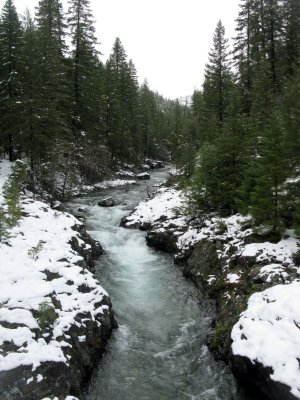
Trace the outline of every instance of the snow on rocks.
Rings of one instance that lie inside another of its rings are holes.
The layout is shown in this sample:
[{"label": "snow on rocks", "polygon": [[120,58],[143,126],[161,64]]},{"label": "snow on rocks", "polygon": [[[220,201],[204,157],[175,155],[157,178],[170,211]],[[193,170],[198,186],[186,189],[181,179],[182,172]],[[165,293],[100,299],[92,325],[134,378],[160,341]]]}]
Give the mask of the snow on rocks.
[{"label": "snow on rocks", "polygon": [[97,183],[93,185],[83,185],[70,189],[69,191],[72,196],[79,196],[84,194],[91,193],[104,189],[114,188],[119,187],[136,184],[136,180],[131,177],[129,178],[131,179],[118,179],[107,180]]},{"label": "snow on rocks", "polygon": [[[68,396],[64,399],[67,400],[80,400],[76,397],[72,396]],[[48,397],[49,398],[45,398],[41,400],[59,400],[58,397],[56,397],[52,398],[52,399]]]},{"label": "snow on rocks", "polygon": [[[109,335],[114,322],[110,301],[106,292],[89,270],[92,250],[91,238],[86,239],[87,235],[81,223],[72,215],[53,210],[45,203],[24,196],[22,203],[22,217],[17,225],[9,231],[9,239],[4,243],[0,243],[0,398],[15,400],[14,392],[17,388],[23,395],[25,400],[37,400],[48,395],[55,386],[58,392],[53,395],[67,395],[72,386],[78,393],[81,379],[85,378],[94,361],[96,352],[103,349],[104,342]],[[9,170],[6,162],[1,162],[0,182],[2,185]],[[58,390],[54,382],[60,370],[61,384]],[[80,345],[85,358],[81,358]],[[78,335],[82,338],[77,345]],[[97,333],[98,339],[92,338]],[[97,344],[93,349],[93,342]],[[41,385],[41,390],[36,388]]]},{"label": "snow on rocks", "polygon": [[182,206],[184,201],[184,197],[182,192],[175,189],[169,189],[163,188],[158,190],[153,198],[147,201],[142,202],[135,208],[133,213],[129,216],[125,218],[124,222],[124,226],[128,227],[140,225],[146,222],[152,225],[156,222],[164,220],[172,220],[175,224],[175,220],[177,217],[178,209]]},{"label": "snow on rocks", "polygon": [[300,398],[300,371],[299,367],[300,351],[300,282],[294,282],[287,285],[277,285],[262,292],[253,294],[249,299],[247,309],[241,315],[239,320],[233,328],[231,337],[233,341],[232,348],[234,355],[238,355],[246,357],[254,363],[256,361],[272,369],[271,379],[284,384],[290,387],[291,392],[296,398]]},{"label": "snow on rocks", "polygon": [[[291,399],[300,398],[300,370],[299,366],[300,354],[300,284],[299,279],[300,269],[295,263],[295,254],[299,249],[299,240],[293,230],[287,230],[282,239],[270,242],[266,233],[259,235],[251,229],[253,225],[250,216],[234,215],[227,218],[220,218],[212,214],[193,218],[182,211],[187,201],[186,196],[182,191],[172,188],[158,190],[154,198],[138,205],[132,214],[124,219],[122,225],[126,227],[137,227],[148,230],[146,238],[149,244],[166,251],[175,252],[175,261],[184,263],[183,273],[201,288],[205,288],[218,302],[214,333],[210,339],[209,347],[218,358],[228,360],[232,351],[232,368],[236,365],[237,377],[250,385],[256,382],[264,394],[270,391],[267,397],[277,399]],[[238,357],[243,357],[254,365],[256,361],[261,365],[251,374],[245,365],[240,363]],[[276,383],[284,384],[279,388]]]}]

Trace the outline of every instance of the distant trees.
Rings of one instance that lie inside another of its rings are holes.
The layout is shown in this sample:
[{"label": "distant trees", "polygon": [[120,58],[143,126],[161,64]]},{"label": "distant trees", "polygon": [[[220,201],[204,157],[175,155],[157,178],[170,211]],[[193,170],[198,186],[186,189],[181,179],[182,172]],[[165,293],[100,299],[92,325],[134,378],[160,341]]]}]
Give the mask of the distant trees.
[{"label": "distant trees", "polygon": [[114,165],[119,162],[141,162],[144,157],[168,156],[171,144],[168,125],[172,112],[165,113],[166,105],[171,103],[149,89],[147,85],[139,86],[136,69],[132,60],[128,60],[125,49],[118,37],[115,42],[110,56],[105,64],[101,63],[95,32],[94,23],[89,0],[69,0],[69,11],[64,15],[61,0],[39,0],[34,20],[28,11],[20,23],[13,0],[6,0],[0,19],[0,148],[9,154],[10,161],[24,153],[29,159],[33,175],[40,180],[54,180],[57,174],[61,174],[63,181],[70,176],[71,170],[76,168],[88,179],[92,180],[100,177],[104,169],[104,164]]}]

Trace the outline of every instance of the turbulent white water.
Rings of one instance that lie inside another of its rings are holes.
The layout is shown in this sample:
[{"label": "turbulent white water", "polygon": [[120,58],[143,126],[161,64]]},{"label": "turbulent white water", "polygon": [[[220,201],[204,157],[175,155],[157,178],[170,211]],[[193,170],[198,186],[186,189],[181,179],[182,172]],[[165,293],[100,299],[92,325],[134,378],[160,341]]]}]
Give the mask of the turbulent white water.
[{"label": "turbulent white water", "polygon": [[[172,257],[147,247],[144,233],[137,230],[130,230],[119,227],[120,219],[141,200],[146,198],[146,184],[142,183],[133,187],[109,190],[74,201],[71,206],[74,210],[83,205],[87,206],[86,223],[91,235],[101,243],[107,253],[97,262],[97,276],[111,297],[119,327],[114,334],[85,394],[85,400],[218,400],[246,399],[238,393],[235,381],[227,367],[220,363],[215,362],[205,345],[205,340],[214,312],[214,306],[212,302],[202,297],[198,290],[189,282],[185,280],[180,270],[173,265]],[[116,200],[118,205],[111,208],[102,208],[97,205],[99,199],[110,195]],[[151,182],[156,183],[164,179],[166,171],[153,173]]]}]

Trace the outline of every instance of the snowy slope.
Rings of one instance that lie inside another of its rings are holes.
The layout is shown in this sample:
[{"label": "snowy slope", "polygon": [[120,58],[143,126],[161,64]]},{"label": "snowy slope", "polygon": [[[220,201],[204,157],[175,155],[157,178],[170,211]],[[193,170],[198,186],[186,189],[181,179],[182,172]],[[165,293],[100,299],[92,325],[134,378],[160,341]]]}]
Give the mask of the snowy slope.
[{"label": "snowy slope", "polygon": [[[71,241],[75,242],[84,251],[88,251],[90,246],[81,239],[79,233],[72,228],[82,225],[76,218],[68,214],[52,210],[48,204],[24,197],[22,201],[23,216],[18,225],[11,230],[8,243],[0,243],[0,372],[14,369],[21,366],[31,366],[33,372],[32,379],[38,380],[33,371],[43,363],[52,361],[64,363],[68,365],[70,357],[66,351],[71,346],[68,333],[72,325],[81,325],[80,318],[90,319],[100,325],[100,318],[109,311],[108,305],[100,305],[102,300],[108,295],[95,279],[92,274],[86,267],[82,256],[72,249]],[[0,165],[0,196],[2,185],[9,172],[10,168],[7,162],[3,161]],[[42,321],[49,309],[54,313],[53,321],[46,324]],[[7,351],[7,343],[11,344]],[[80,340],[85,341],[84,335]],[[31,383],[30,377],[27,383]]]}]

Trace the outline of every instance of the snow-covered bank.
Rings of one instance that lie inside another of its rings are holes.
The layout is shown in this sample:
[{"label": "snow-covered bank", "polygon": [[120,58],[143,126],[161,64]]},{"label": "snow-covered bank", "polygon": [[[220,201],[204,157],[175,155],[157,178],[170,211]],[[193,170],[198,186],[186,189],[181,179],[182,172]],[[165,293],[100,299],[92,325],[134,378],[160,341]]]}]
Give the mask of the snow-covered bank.
[{"label": "snow-covered bank", "polygon": [[[299,299],[300,286],[300,269],[294,256],[298,249],[298,239],[292,230],[287,231],[281,240],[276,243],[267,241],[267,236],[259,235],[253,231],[251,218],[237,215],[226,218],[219,218],[214,215],[205,215],[194,219],[182,211],[187,200],[183,192],[174,188],[159,190],[156,197],[139,205],[130,216],[122,221],[122,226],[148,229],[147,240],[150,245],[166,251],[175,252],[175,262],[184,264],[184,274],[217,300],[217,313],[214,329],[209,339],[211,349],[217,357],[222,358],[229,362],[237,376],[244,384],[255,386],[267,399],[300,398],[300,375],[299,360],[300,328]],[[241,364],[243,358],[250,361],[254,367],[253,372]]]},{"label": "snow-covered bank", "polygon": [[[43,397],[55,396],[78,395],[81,382],[86,378],[96,359],[96,354],[103,350],[105,342],[111,331],[114,324],[114,320],[109,297],[90,271],[93,265],[92,259],[101,253],[101,247],[87,235],[81,223],[72,215],[53,210],[45,203],[23,195],[21,205],[23,215],[16,226],[9,231],[9,239],[0,244],[0,397],[4,400],[39,400]],[[0,164],[0,191],[9,171],[9,164],[3,160]]]}]

